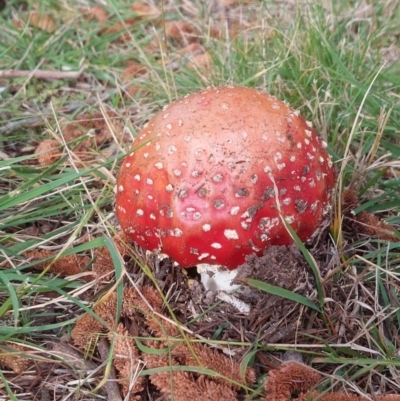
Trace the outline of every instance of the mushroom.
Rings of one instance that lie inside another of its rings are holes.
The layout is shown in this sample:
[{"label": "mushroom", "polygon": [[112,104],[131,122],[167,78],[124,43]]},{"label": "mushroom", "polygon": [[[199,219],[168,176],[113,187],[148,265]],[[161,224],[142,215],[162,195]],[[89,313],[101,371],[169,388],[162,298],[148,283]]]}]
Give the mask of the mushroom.
[{"label": "mushroom", "polygon": [[334,175],[331,159],[326,150],[327,145],[319,136],[310,122],[305,121],[298,112],[269,94],[248,87],[222,86],[207,89],[187,96],[170,104],[148,121],[138,135],[131,153],[123,161],[117,180],[116,213],[122,228],[129,237],[145,249],[165,253],[185,268],[201,264],[221,265],[233,270],[244,262],[246,256],[252,253],[259,255],[270,245],[289,245],[293,240],[282,219],[286,219],[302,241],[309,239],[318,228],[329,210],[334,186]]}]

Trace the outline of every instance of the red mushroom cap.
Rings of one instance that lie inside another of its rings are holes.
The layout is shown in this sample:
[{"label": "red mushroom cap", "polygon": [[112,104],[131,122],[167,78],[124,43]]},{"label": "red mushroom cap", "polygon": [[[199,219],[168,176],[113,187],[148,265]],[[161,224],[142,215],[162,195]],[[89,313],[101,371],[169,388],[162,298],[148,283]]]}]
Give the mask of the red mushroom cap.
[{"label": "red mushroom cap", "polygon": [[326,146],[310,123],[301,118],[298,112],[270,95],[250,88],[223,86],[208,89],[187,96],[167,106],[147,123],[139,134],[134,144],[134,151],[123,161],[117,181],[116,211],[120,224],[129,237],[148,250],[158,250],[167,254],[183,267],[190,267],[199,263],[220,264],[232,269],[243,263],[246,255],[253,253],[260,254],[268,245],[288,245],[292,239],[281,219],[282,215],[304,242],[316,231],[329,209],[334,185],[334,174]]}]

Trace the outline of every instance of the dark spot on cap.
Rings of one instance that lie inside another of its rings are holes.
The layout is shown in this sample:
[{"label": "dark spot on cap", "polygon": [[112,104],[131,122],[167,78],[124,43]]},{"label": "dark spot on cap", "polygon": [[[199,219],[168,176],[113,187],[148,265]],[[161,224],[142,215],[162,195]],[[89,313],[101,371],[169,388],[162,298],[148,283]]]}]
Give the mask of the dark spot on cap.
[{"label": "dark spot on cap", "polygon": [[182,189],[180,190],[179,190],[177,194],[178,198],[183,198],[187,196],[188,194],[188,193],[187,189]]},{"label": "dark spot on cap", "polygon": [[298,213],[302,213],[306,210],[307,206],[307,202],[303,200],[299,199],[296,199],[295,202],[295,206]]},{"label": "dark spot on cap", "polygon": [[264,190],[264,193],[262,199],[263,201],[264,199],[264,201],[272,198],[276,196],[275,195],[274,187],[272,186],[268,187],[267,186]]},{"label": "dark spot on cap", "polygon": [[166,217],[168,218],[172,218],[173,216],[173,212],[171,208],[172,207],[167,206],[166,213]]},{"label": "dark spot on cap", "polygon": [[203,198],[205,198],[207,194],[207,189],[205,187],[201,187],[197,192],[198,196],[199,196]]},{"label": "dark spot on cap", "polygon": [[220,209],[224,207],[225,203],[222,199],[217,199],[213,201],[213,205],[216,209]]},{"label": "dark spot on cap", "polygon": [[235,196],[238,197],[244,197],[249,195],[249,191],[245,188],[238,188],[240,189],[236,190]]},{"label": "dark spot on cap", "polygon": [[287,193],[287,189],[283,187],[279,189],[279,195],[282,196],[286,194]]},{"label": "dark spot on cap", "polygon": [[259,209],[260,210],[262,208],[263,204],[257,204],[252,206],[247,209],[247,212],[250,218],[253,219]]},{"label": "dark spot on cap", "polygon": [[307,165],[303,167],[302,172],[302,176],[306,176],[310,171],[310,169],[311,169],[309,165]]}]

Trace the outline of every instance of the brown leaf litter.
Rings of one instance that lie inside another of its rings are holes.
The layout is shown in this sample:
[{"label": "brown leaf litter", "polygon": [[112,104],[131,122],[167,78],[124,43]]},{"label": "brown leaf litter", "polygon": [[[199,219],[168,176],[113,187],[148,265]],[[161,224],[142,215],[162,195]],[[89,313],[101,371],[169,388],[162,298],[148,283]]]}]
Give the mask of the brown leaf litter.
[{"label": "brown leaf litter", "polygon": [[[236,400],[242,392],[241,387],[253,385],[256,379],[256,371],[248,367],[244,378],[241,371],[240,364],[220,351],[200,342],[192,335],[183,336],[178,324],[164,313],[163,300],[158,291],[151,286],[146,285],[138,288],[125,288],[121,308],[121,317],[117,318],[117,297],[115,292],[108,293],[93,306],[95,316],[86,313],[79,318],[72,332],[72,337],[74,344],[94,356],[99,336],[106,336],[114,345],[114,366],[117,371],[122,394],[132,400],[141,399],[143,390],[149,385],[139,373],[143,369],[161,369],[161,372],[150,374],[149,381],[163,396],[185,401],[195,396],[197,400],[209,400],[213,399]],[[249,316],[239,315],[232,306],[223,304],[215,306],[205,319],[200,319],[186,326],[196,335],[200,334],[204,337],[211,337],[223,320],[232,323],[221,339],[227,341],[235,337],[238,327],[247,327],[242,341],[268,344],[280,340],[289,341],[296,332],[297,339],[301,341],[296,324],[287,331],[290,314],[298,315],[298,305],[291,301],[253,289],[250,294],[245,292],[241,298],[252,305],[252,311]],[[242,278],[250,277],[309,296],[313,288],[312,279],[307,271],[307,266],[296,247],[276,247],[267,248],[263,257],[249,256],[246,263],[239,268],[237,283],[243,283]],[[265,388],[268,401],[287,401],[295,394],[298,401],[305,401],[308,397],[321,396],[312,389],[320,381],[320,375],[304,365],[290,362],[281,365],[278,370],[270,370]],[[178,284],[180,289],[180,299],[170,298],[169,304],[185,322],[189,305],[195,313],[202,313],[201,309],[195,310],[198,305],[207,304],[207,294],[197,286],[188,286],[183,270],[176,268],[173,282]],[[69,265],[73,260],[66,256],[65,263],[57,266],[56,261],[50,265],[50,271],[63,274],[78,273],[80,260],[74,259],[78,266],[71,269]],[[160,283],[168,289],[168,273],[172,266],[166,263],[152,268]],[[108,252],[100,247],[97,252],[101,255],[99,263],[103,274],[112,274],[112,261]],[[364,398],[340,393],[321,394],[322,401],[347,401],[364,400]],[[171,367],[195,366],[217,372],[217,377],[182,370],[169,371]],[[129,253],[124,240],[116,236],[117,247],[123,256]],[[143,352],[138,348],[134,338],[153,338],[142,341],[144,345],[155,352]],[[386,401],[399,400],[388,395],[377,399]],[[44,268],[49,266],[47,261],[38,266]],[[42,255],[49,257],[48,253]]]},{"label": "brown leaf litter", "polygon": [[171,21],[166,23],[165,28],[165,33],[166,37],[170,39],[179,40],[184,42],[191,43],[196,42],[198,39],[199,32],[197,28],[192,24],[188,23],[184,21]]},{"label": "brown leaf litter", "polygon": [[39,143],[34,152],[40,165],[51,165],[58,161],[61,157],[63,153],[61,149],[60,145],[57,140],[51,139],[46,139]]},{"label": "brown leaf litter", "polygon": [[[169,312],[160,293],[149,279],[135,289],[126,281],[120,307],[122,313],[117,317],[118,302],[116,292],[109,291],[93,304],[93,314],[85,313],[79,318],[72,332],[72,342],[92,359],[97,358],[99,339],[107,339],[114,347],[113,362],[122,394],[133,400],[147,400],[148,393],[184,401],[194,397],[198,400],[239,400],[245,395],[247,387],[253,387],[263,374],[268,373],[265,400],[288,401],[293,398],[297,401],[304,401],[311,397],[320,397],[324,401],[363,401],[367,399],[353,394],[317,392],[315,386],[320,385],[320,376],[305,365],[284,363],[276,370],[276,363],[265,362],[272,357],[262,347],[278,343],[310,343],[310,338],[319,337],[334,345],[338,340],[352,341],[358,329],[351,317],[353,312],[348,309],[349,319],[343,317],[343,305],[353,304],[353,299],[368,303],[361,292],[356,295],[352,289],[353,281],[346,275],[339,281],[325,283],[326,296],[333,300],[325,311],[326,318],[334,323],[328,334],[319,315],[292,301],[248,287],[243,281],[248,277],[290,290],[315,301],[315,279],[296,246],[284,247],[268,247],[262,257],[249,256],[246,263],[240,267],[236,282],[242,286],[242,292],[234,295],[251,306],[248,314],[239,313],[232,305],[216,302],[215,295],[204,290],[194,270],[186,270],[174,265],[170,259],[160,259],[156,254],[148,257],[142,254],[168,301]],[[48,268],[50,273],[62,275],[78,275],[80,280],[95,282],[99,291],[104,291],[111,282],[115,271],[112,259],[107,247],[93,249],[93,255],[81,254],[57,257],[55,253],[39,249],[24,253],[29,262],[40,262],[33,267],[42,270]],[[235,347],[233,356],[222,346],[212,347],[206,339],[215,338],[215,332],[220,344],[240,341],[249,344],[257,344],[254,368],[247,367],[244,377],[240,362],[249,347]],[[140,267],[130,259],[132,252],[123,235],[118,233],[113,239],[121,256],[125,258],[128,274],[136,278],[142,273]],[[325,264],[330,264],[329,249],[318,248],[317,261],[322,272],[326,270]],[[394,394],[375,398],[380,401],[399,401]],[[202,368],[216,373],[210,376],[202,373]],[[197,372],[186,370],[187,365],[195,367]],[[330,371],[328,365],[323,365],[321,371]],[[86,300],[91,299],[87,292],[81,296]],[[90,290],[91,298],[95,299],[97,293]],[[146,349],[139,348],[136,341],[140,341]],[[358,343],[368,346],[361,338]],[[147,373],[150,368],[159,371]],[[137,247],[137,255],[143,251]],[[89,272],[82,276],[82,270]],[[183,329],[191,333],[185,335]],[[22,362],[28,364],[26,357]]]},{"label": "brown leaf litter", "polygon": [[361,205],[360,204],[356,191],[348,188],[343,194],[343,210],[346,221],[353,231],[371,237],[394,242],[400,242],[400,237],[396,236],[396,232],[394,228],[384,221],[380,219],[375,215],[366,211],[362,211],[356,214],[352,211]]},{"label": "brown leaf litter", "polygon": [[109,17],[109,16],[106,10],[99,6],[94,6],[92,7],[82,8],[81,11],[83,18],[88,21],[96,20],[99,24],[104,24],[108,21]]},{"label": "brown leaf litter", "polygon": [[[367,401],[368,398],[352,394],[346,394],[342,392],[320,393],[311,389],[315,387],[321,379],[321,375],[315,370],[302,363],[291,361],[281,363],[280,367],[269,372],[265,385],[266,394],[265,401],[309,401],[313,400],[326,401]],[[373,401],[400,401],[400,395],[380,395],[382,396],[372,397]],[[291,398],[295,394],[299,395],[295,398]]]},{"label": "brown leaf litter", "polygon": [[[111,26],[106,26],[100,30],[101,35],[115,35],[117,41],[123,42],[127,42],[131,39],[131,35],[128,29],[134,26],[134,25],[144,21],[151,21],[157,25],[157,18],[161,15],[161,11],[156,7],[151,6],[140,2],[133,2],[130,8],[131,16],[115,23]],[[99,12],[100,11],[96,10],[95,17],[96,19]]]},{"label": "brown leaf litter", "polygon": [[[164,372],[157,373],[150,375],[150,380],[165,397],[173,394],[175,401],[188,399],[194,397],[198,400],[216,399],[225,393],[226,400],[235,400],[234,391],[238,388],[236,384],[231,384],[231,381],[241,384],[251,385],[255,380],[255,375],[251,368],[247,368],[245,380],[241,375],[239,364],[231,361],[224,355],[200,343],[190,343],[190,339],[180,337],[180,331],[176,325],[167,321],[159,321],[163,316],[161,311],[162,299],[159,294],[153,287],[140,287],[139,292],[132,288],[125,288],[122,301],[121,316],[133,320],[138,317],[144,320],[145,326],[140,326],[140,336],[156,335],[157,339],[146,341],[146,346],[158,350],[166,350],[171,346],[171,351],[160,354],[141,353],[127,330],[120,324],[116,326],[115,321],[117,300],[115,292],[108,295],[104,301],[94,307],[94,311],[109,327],[103,325],[91,315],[85,314],[79,319],[72,333],[72,338],[75,344],[85,350],[89,343],[93,344],[93,337],[98,336],[100,332],[107,332],[109,338],[116,339],[114,346],[114,357],[117,362],[115,366],[118,371],[124,397],[130,388],[131,399],[140,399],[139,393],[143,390],[143,377],[135,381],[134,387],[129,386],[130,378],[140,365],[139,354],[146,365],[146,369],[151,369],[174,366],[196,366],[213,370],[219,374],[218,378],[211,378],[191,372],[179,371],[172,372],[172,378],[169,369]],[[156,318],[154,312],[158,313]]]},{"label": "brown leaf litter", "polygon": [[[54,252],[43,249],[37,249],[24,252],[23,256],[31,263],[42,261],[33,265],[33,269],[42,270],[48,269],[50,273],[60,274],[66,276],[76,275],[86,271],[92,274],[87,275],[80,275],[80,280],[86,281],[90,281],[94,279],[103,281],[110,277],[114,272],[114,267],[111,255],[107,246],[95,248],[93,258],[83,254],[75,254],[58,257]],[[123,257],[128,255],[128,250],[126,245],[127,239],[121,231],[114,235],[113,240],[116,247],[121,256]]]},{"label": "brown leaf litter", "polygon": [[[130,82],[136,78],[145,74],[146,74],[147,70],[143,65],[135,61],[130,60],[126,65],[125,69],[121,72],[121,79],[122,83],[126,83]],[[126,90],[127,94],[133,97],[138,93],[141,88],[139,86],[132,84]]]},{"label": "brown leaf litter", "polygon": [[[46,13],[36,11],[32,11],[26,18],[26,22],[31,26],[39,29],[45,31],[50,34],[54,33],[56,29],[56,23],[53,17]],[[23,29],[24,25],[23,21],[14,17],[13,24],[18,29]]]},{"label": "brown leaf litter", "polygon": [[[122,118],[116,112],[109,110],[104,116],[101,112],[87,113],[77,116],[75,120],[71,121],[61,121],[60,124],[61,133],[65,141],[72,149],[73,154],[77,157],[79,161],[88,161],[96,159],[98,148],[114,139],[123,142],[127,140],[124,134],[124,124]],[[49,165],[54,163],[60,159],[63,154],[61,142],[54,139],[46,139],[36,147],[35,152],[39,164],[44,165]]]},{"label": "brown leaf litter", "polygon": [[12,342],[0,342],[0,366],[11,369],[17,374],[22,374],[28,368],[30,361],[23,355],[27,352],[27,348],[20,344]]}]

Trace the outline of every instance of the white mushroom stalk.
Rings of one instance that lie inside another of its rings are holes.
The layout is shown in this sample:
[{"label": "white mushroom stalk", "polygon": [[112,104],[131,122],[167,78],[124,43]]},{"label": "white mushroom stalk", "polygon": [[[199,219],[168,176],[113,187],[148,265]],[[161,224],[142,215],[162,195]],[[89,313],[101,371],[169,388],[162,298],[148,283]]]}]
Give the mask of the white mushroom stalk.
[{"label": "white mushroom stalk", "polygon": [[240,291],[240,286],[236,284],[232,284],[232,282],[235,278],[237,274],[237,269],[231,270],[219,265],[201,264],[197,264],[197,271],[201,277],[201,281],[205,289],[214,293],[217,298],[233,306],[241,313],[246,314],[250,313],[251,308],[250,305],[244,302],[237,297],[236,297],[234,293]]},{"label": "white mushroom stalk", "polygon": [[210,291],[215,293],[219,291],[224,291],[230,293],[238,290],[241,287],[238,285],[232,285],[233,280],[237,274],[237,270],[229,270],[220,265],[202,264],[197,264],[197,272],[201,275],[201,280],[206,290]]}]

